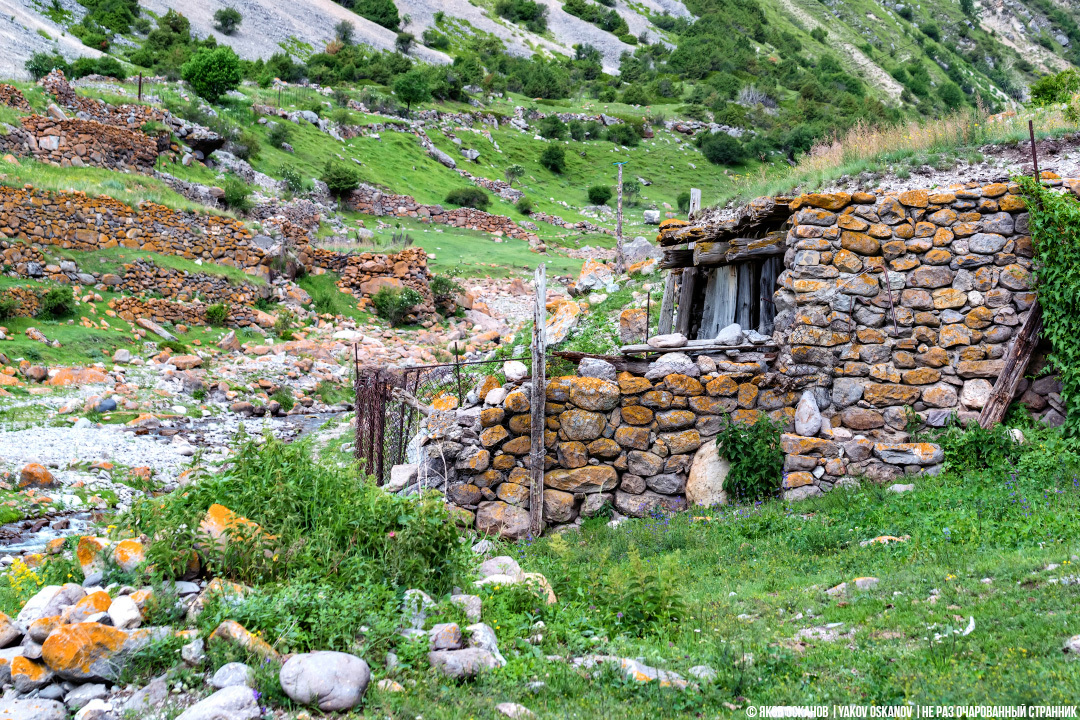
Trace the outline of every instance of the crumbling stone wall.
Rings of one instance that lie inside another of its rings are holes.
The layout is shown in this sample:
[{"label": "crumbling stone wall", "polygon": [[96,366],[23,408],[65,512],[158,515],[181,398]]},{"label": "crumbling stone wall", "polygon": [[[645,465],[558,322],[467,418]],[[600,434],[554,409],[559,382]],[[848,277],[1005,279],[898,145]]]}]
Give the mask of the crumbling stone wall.
[{"label": "crumbling stone wall", "polygon": [[[180,303],[158,298],[117,297],[109,301],[109,307],[116,312],[119,317],[129,322],[134,322],[136,318],[147,318],[159,323],[167,323],[191,325],[207,325],[205,311],[208,303]],[[258,313],[254,308],[234,304],[229,307],[228,324],[243,327],[257,324]]]},{"label": "crumbling stone wall", "polygon": [[34,288],[16,286],[7,288],[0,293],[0,299],[13,299],[18,301],[19,305],[13,313],[14,316],[25,317],[33,317],[37,314],[40,303],[38,293]]},{"label": "crumbling stone wall", "polygon": [[[785,436],[784,449],[788,455],[785,488],[802,496],[814,494],[849,475],[858,474],[882,481],[941,463],[939,448],[908,443],[908,422],[942,428],[955,413],[962,422],[977,419],[1003,366],[1007,345],[1036,300],[1032,272],[1033,252],[1024,202],[1015,184],[997,184],[883,194],[872,193],[805,195],[792,201],[793,217],[779,290],[775,293],[777,338],[782,348],[776,366],[791,389],[811,395],[800,408],[813,428],[815,413],[824,421],[814,433]],[[1048,422],[1060,421],[1053,407],[1042,414]]]},{"label": "crumbling stone wall", "polygon": [[67,81],[62,71],[55,69],[40,81],[43,89],[57,100],[58,105],[77,113],[80,119],[95,121],[102,124],[131,129],[138,128],[149,122],[165,122],[170,115],[166,112],[148,105],[134,104],[113,105],[97,99],[79,96]]},{"label": "crumbling stone wall", "polygon": [[156,293],[168,299],[186,303],[196,298],[207,304],[221,303],[243,305],[253,305],[261,296],[260,289],[251,283],[233,284],[224,278],[204,273],[189,273],[162,267],[148,261],[140,259],[124,265],[124,275],[103,275],[100,281],[116,290],[121,290],[137,295]]},{"label": "crumbling stone wall", "polygon": [[448,210],[439,205],[426,205],[417,203],[413,196],[390,194],[368,186],[364,186],[350,193],[346,200],[348,207],[357,212],[379,216],[413,217],[423,222],[449,225],[453,227],[466,228],[537,243],[538,238],[535,234],[521,227],[508,217],[469,208],[459,208]]},{"label": "crumbling stone wall", "polygon": [[28,113],[32,112],[31,107],[25,97],[17,87],[7,84],[0,84],[0,104],[9,107]]},{"label": "crumbling stone wall", "polygon": [[138,130],[132,130],[87,120],[60,120],[43,116],[22,117],[22,126],[0,137],[0,151],[23,156],[30,156],[42,162],[65,167],[72,166],[78,167],[91,166],[117,170],[134,169],[144,171],[153,168],[158,156],[158,142]]},{"label": "crumbling stone wall", "polygon": [[427,267],[427,254],[421,248],[409,247],[396,254],[366,253],[338,257],[333,262],[333,269],[342,274],[337,286],[343,291],[367,299],[383,287],[410,287],[418,291],[424,299],[417,311],[423,313],[435,312],[434,300],[429,287],[431,276]]}]

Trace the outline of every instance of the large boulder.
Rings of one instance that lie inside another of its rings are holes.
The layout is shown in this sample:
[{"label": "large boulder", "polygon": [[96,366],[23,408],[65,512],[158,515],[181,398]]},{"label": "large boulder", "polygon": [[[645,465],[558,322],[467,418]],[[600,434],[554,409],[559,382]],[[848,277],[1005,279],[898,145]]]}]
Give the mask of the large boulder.
[{"label": "large boulder", "polygon": [[64,704],[55,700],[37,699],[6,699],[0,700],[0,717],[4,720],[66,720],[68,712]]},{"label": "large boulder", "polygon": [[476,527],[479,532],[490,534],[496,534],[506,539],[518,540],[527,536],[530,530],[529,513],[525,509],[500,501],[481,502],[476,514]]},{"label": "large boulder", "polygon": [[321,651],[295,655],[284,664],[279,673],[279,678],[283,691],[294,701],[304,705],[315,704],[324,712],[348,710],[360,704],[370,680],[370,671],[366,662],[360,658],[350,654],[338,652]]},{"label": "large boulder", "polygon": [[247,686],[231,686],[216,692],[212,695],[189,708],[179,716],[176,720],[255,720],[263,716],[262,711],[256,698],[256,692]]},{"label": "large boulder", "polygon": [[42,645],[42,659],[59,677],[76,682],[89,681],[115,681],[123,668],[128,656],[151,641],[151,633],[147,630],[126,631],[96,622],[84,622],[56,627]]},{"label": "large boulder", "polygon": [[730,463],[719,455],[718,448],[714,442],[707,442],[698,449],[694,456],[686,486],[686,494],[687,502],[693,505],[708,507],[727,504],[727,494],[724,488],[724,483],[730,470]]}]

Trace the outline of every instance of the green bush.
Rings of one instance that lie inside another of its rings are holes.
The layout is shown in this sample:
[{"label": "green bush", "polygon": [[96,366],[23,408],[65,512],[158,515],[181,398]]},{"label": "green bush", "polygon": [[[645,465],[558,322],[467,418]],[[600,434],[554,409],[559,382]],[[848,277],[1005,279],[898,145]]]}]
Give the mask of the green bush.
[{"label": "green bush", "polygon": [[464,292],[464,288],[455,278],[452,274],[438,274],[433,276],[429,284],[429,288],[437,305],[448,306],[452,306],[456,296]]},{"label": "green bush", "polygon": [[392,287],[383,287],[374,294],[371,299],[377,315],[388,321],[392,327],[398,326],[407,316],[423,299],[419,292],[409,287],[396,288]]},{"label": "green bush", "polygon": [[1022,448],[1012,438],[1004,425],[999,424],[989,429],[983,429],[978,422],[971,422],[965,427],[953,424],[934,438],[944,452],[945,464],[948,469],[963,472],[983,470],[998,466],[1004,467],[1015,464],[1021,453]]},{"label": "green bush", "polygon": [[205,318],[208,324],[214,326],[223,326],[227,323],[230,311],[230,307],[223,303],[216,303],[210,305],[205,308],[204,313]]},{"label": "green bush", "polygon": [[269,396],[269,400],[278,402],[283,412],[288,412],[294,408],[296,404],[295,398],[291,388],[284,384]]},{"label": "green bush", "polygon": [[303,179],[299,172],[293,167],[289,165],[282,165],[280,169],[280,173],[283,181],[290,192],[297,193],[302,192],[305,188],[305,184]]},{"label": "green bush", "polygon": [[67,75],[71,74],[71,68],[64,57],[58,53],[52,53],[36,52],[25,62],[24,67],[26,71],[30,74],[35,82],[41,79],[54,69],[59,69]]},{"label": "green bush", "polygon": [[390,30],[396,30],[401,22],[397,9],[392,0],[344,0],[341,4],[352,9],[356,13]]},{"label": "green bush", "polygon": [[679,211],[685,213],[689,211],[691,197],[689,191],[681,191],[676,200]]},{"label": "green bush", "polygon": [[337,197],[341,197],[358,188],[360,183],[360,176],[358,171],[341,161],[328,160],[324,169],[321,179],[327,186],[331,194]]},{"label": "green bush", "polygon": [[604,205],[613,197],[613,192],[610,186],[604,185],[593,185],[587,190],[589,202],[595,205]]},{"label": "green bush", "polygon": [[149,564],[181,573],[199,536],[198,523],[212,504],[219,503],[258,524],[260,529],[237,527],[226,546],[203,545],[209,572],[246,583],[292,580],[317,580],[322,586],[348,589],[381,584],[394,588],[420,587],[437,596],[450,591],[455,583],[464,583],[464,549],[441,497],[406,498],[387,493],[369,481],[358,481],[353,467],[319,464],[308,441],[285,443],[268,434],[258,441],[241,435],[232,462],[221,472],[202,478],[179,493],[137,501],[117,523],[156,540],[147,551]]},{"label": "green bush", "polygon": [[635,105],[646,105],[650,103],[650,99],[646,90],[641,84],[633,84],[625,90],[622,95],[622,102],[626,104]]},{"label": "green bush", "polygon": [[1080,92],[1080,71],[1072,68],[1053,75],[1044,76],[1031,85],[1031,98],[1034,105],[1041,107],[1069,102],[1073,95]]},{"label": "green bush", "polygon": [[605,132],[605,138],[609,141],[619,145],[630,147],[635,147],[640,144],[640,135],[630,124],[624,123],[609,126]]},{"label": "green bush", "polygon": [[0,320],[6,320],[16,316],[16,314],[22,306],[21,301],[14,297],[4,297],[0,299]]},{"label": "green bush", "polygon": [[290,139],[292,132],[291,126],[284,121],[277,121],[267,132],[267,141],[272,148],[281,149]]},{"label": "green bush", "polygon": [[539,157],[539,163],[544,167],[556,173],[562,173],[565,169],[565,153],[564,149],[561,145],[549,144],[541,153]]},{"label": "green bush", "polygon": [[217,10],[214,14],[214,27],[220,32],[226,35],[232,35],[242,22],[242,16],[240,12],[234,8],[230,7],[226,7]]},{"label": "green bush", "polygon": [[735,165],[743,162],[746,156],[745,150],[739,140],[723,132],[709,133],[701,142],[702,153],[709,162],[719,165]]},{"label": "green bush", "polygon": [[39,299],[39,305],[36,317],[57,319],[69,317],[75,313],[76,301],[72,289],[68,286],[50,288]]},{"label": "green bush", "polygon": [[203,48],[181,67],[182,77],[198,95],[211,102],[215,102],[228,92],[239,87],[242,77],[239,58],[231,48],[224,46],[213,49]]},{"label": "green bush", "polygon": [[779,493],[783,477],[784,454],[780,446],[781,426],[762,414],[752,426],[736,422],[728,415],[724,415],[720,432],[716,439],[719,454],[730,462],[730,471],[724,482],[724,488],[732,498],[740,502],[748,502],[774,497]]},{"label": "green bush", "polygon": [[509,185],[513,186],[514,182],[518,180],[525,175],[525,169],[522,165],[514,163],[506,167],[504,171],[504,176]]},{"label": "green bush", "polygon": [[531,215],[534,210],[534,203],[526,196],[522,196],[515,204],[515,208],[521,213],[525,215]]},{"label": "green bush", "polygon": [[224,195],[222,199],[228,208],[241,212],[246,212],[252,208],[253,204],[250,198],[252,190],[248,185],[235,175],[230,174],[226,178],[223,184]]},{"label": "green bush", "polygon": [[533,33],[542,34],[547,30],[548,7],[543,4],[529,0],[497,0],[495,7],[496,14],[511,21],[524,26]]},{"label": "green bush", "polygon": [[454,189],[447,194],[445,201],[449,204],[472,208],[480,210],[486,210],[490,203],[490,198],[481,188],[473,186]]},{"label": "green bush", "polygon": [[540,121],[538,128],[538,133],[545,138],[555,140],[561,140],[565,138],[567,134],[567,125],[556,115],[552,114],[547,116]]},{"label": "green bush", "polygon": [[413,69],[399,76],[394,80],[393,89],[398,99],[406,103],[406,112],[411,112],[411,104],[425,102],[431,98],[431,90],[426,73],[420,69]]}]

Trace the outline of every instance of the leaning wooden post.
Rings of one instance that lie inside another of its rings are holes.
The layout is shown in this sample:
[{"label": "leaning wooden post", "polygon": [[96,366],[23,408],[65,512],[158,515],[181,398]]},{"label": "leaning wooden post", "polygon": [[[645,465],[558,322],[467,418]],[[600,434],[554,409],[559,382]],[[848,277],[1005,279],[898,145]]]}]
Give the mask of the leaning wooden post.
[{"label": "leaning wooden post", "polygon": [[535,271],[534,282],[536,296],[534,310],[532,344],[532,389],[530,403],[531,412],[530,441],[530,532],[533,538],[539,537],[543,530],[543,496],[545,453],[544,439],[545,421],[546,374],[546,266],[542,262]]},{"label": "leaning wooden post", "polygon": [[1032,307],[1019,332],[1005,356],[1003,366],[990,395],[980,414],[979,423],[986,430],[1003,420],[1021,379],[1039,342],[1042,326],[1042,308],[1037,301]]}]

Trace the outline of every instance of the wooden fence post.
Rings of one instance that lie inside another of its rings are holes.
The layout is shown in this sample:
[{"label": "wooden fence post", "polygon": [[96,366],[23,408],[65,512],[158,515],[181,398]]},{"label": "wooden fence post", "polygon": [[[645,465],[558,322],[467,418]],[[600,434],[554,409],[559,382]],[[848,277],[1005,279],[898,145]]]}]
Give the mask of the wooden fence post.
[{"label": "wooden fence post", "polygon": [[[662,335],[672,333],[673,319],[675,307],[675,276],[673,270],[669,270],[666,278],[664,291],[658,321],[658,334]],[[701,190],[697,188],[691,188],[690,195],[690,203],[688,211],[688,221],[692,222],[696,214],[700,211],[701,197]],[[679,304],[682,306],[682,301],[687,295],[686,285],[688,278],[692,279],[693,273],[687,273],[695,268],[689,268],[682,273],[683,286]],[[689,320],[684,321],[680,318],[679,326],[688,325]],[[692,242],[688,247],[693,249]]]},{"label": "wooden fence post", "polygon": [[545,454],[544,440],[545,420],[546,380],[546,264],[540,263],[535,271],[534,284],[536,295],[534,309],[532,345],[532,389],[530,403],[531,411],[530,444],[530,532],[533,538],[539,537],[543,530],[543,494]]},{"label": "wooden fence post", "polygon": [[1042,326],[1042,308],[1037,301],[1033,306],[1005,356],[1003,366],[990,395],[980,414],[979,421],[982,428],[987,429],[1003,420],[1021,379],[1039,342]]}]

